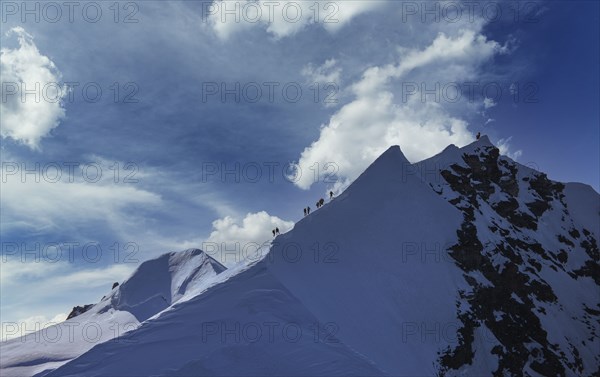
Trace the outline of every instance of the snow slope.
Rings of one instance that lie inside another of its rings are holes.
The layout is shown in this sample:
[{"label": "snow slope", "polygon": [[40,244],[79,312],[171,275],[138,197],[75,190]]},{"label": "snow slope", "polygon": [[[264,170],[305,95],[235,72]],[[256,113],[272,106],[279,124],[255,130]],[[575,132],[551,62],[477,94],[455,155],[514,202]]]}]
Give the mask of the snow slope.
[{"label": "snow slope", "polygon": [[[425,263],[415,245],[426,244],[430,247],[456,242],[456,230],[461,220],[460,212],[433,192],[416,176],[403,174],[402,170],[410,166],[398,147],[391,147],[342,195],[298,223],[292,231],[277,238],[268,256],[245,271],[189,301],[141,325],[139,329],[124,336],[122,341],[111,341],[100,345],[50,375],[194,375],[398,375],[433,374],[438,350],[451,344],[456,337],[451,328],[446,338],[422,332],[422,324],[455,324],[457,286],[466,286],[456,265],[438,261]],[[256,342],[245,332],[257,328],[263,336]],[[267,324],[271,324],[275,331],[270,338]]]},{"label": "snow slope", "polygon": [[96,345],[114,338],[118,338],[127,332],[136,329],[142,321],[153,316],[177,302],[184,301],[194,296],[210,285],[212,280],[226,268],[196,248],[177,253],[170,253],[153,260],[142,263],[129,279],[115,289],[101,301],[84,313],[63,322],[19,338],[0,343],[0,375],[5,376],[29,376],[54,369],[87,351]]}]

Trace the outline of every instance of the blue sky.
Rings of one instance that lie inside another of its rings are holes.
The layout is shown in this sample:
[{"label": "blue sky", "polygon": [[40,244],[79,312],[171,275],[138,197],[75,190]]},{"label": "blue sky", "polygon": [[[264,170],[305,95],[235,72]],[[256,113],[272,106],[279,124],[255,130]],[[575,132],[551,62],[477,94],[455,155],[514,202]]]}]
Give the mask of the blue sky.
[{"label": "blue sky", "polygon": [[[232,248],[266,241],[275,225],[288,230],[302,215],[302,210],[332,189],[338,193],[391,144],[399,144],[409,159],[415,162],[439,152],[448,144],[466,145],[478,131],[489,135],[503,151],[521,163],[544,170],[553,180],[586,182],[599,191],[599,4],[593,1],[571,2],[482,2],[470,13],[463,3],[369,1],[275,2],[272,17],[263,3],[262,18],[252,23],[257,3],[239,2],[238,23],[220,1],[136,1],[118,3],[118,15],[113,2],[78,3],[71,21],[64,6],[60,15],[42,3],[28,2],[34,13],[27,13],[20,2],[2,3],[2,228],[2,322],[14,321],[31,326],[60,318],[73,306],[97,301],[115,281],[122,281],[139,262],[166,252],[207,245]],[[22,86],[48,88],[37,103],[33,93],[20,98]],[[288,177],[294,165],[303,172],[296,180]],[[37,169],[39,182],[34,174],[22,175],[23,168]],[[490,12],[503,9],[498,19]],[[62,176],[53,180],[59,166]],[[95,101],[97,87],[103,94]],[[454,15],[452,6],[463,9]]]}]

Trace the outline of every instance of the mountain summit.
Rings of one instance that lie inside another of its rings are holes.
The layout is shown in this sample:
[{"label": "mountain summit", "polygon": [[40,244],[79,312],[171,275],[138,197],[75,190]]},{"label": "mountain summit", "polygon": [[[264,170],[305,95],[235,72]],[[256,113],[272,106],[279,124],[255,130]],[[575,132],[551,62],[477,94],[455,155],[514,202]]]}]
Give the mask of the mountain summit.
[{"label": "mountain summit", "polygon": [[[451,146],[429,159],[410,165],[397,145],[388,149],[341,195],[297,223],[293,230],[276,238],[267,256],[237,271],[227,270],[207,259],[191,263],[190,251],[168,255],[142,265],[135,276],[114,290],[105,307],[134,317],[139,325],[118,337],[97,345],[74,360],[49,366],[38,376],[215,375],[493,375],[497,376],[596,375],[600,374],[600,254],[597,241],[600,231],[600,195],[587,185],[551,181],[546,175],[501,155],[486,136],[462,148]],[[16,342],[2,343],[3,365],[15,366]],[[142,273],[154,265],[169,276]],[[96,311],[92,309],[74,319],[81,318]],[[36,361],[21,361],[21,365],[33,365]]]}]

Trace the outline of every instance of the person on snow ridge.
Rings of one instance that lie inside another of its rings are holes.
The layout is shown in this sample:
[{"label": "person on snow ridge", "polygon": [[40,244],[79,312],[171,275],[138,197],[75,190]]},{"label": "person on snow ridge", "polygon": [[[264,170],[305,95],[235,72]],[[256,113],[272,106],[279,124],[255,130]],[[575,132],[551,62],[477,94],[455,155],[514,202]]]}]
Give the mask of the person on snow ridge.
[{"label": "person on snow ridge", "polygon": [[278,227],[276,227],[275,231],[276,235],[279,235],[280,233],[280,231]]},{"label": "person on snow ridge", "polygon": [[325,201],[322,197],[319,201],[319,207],[322,207],[324,204]]},{"label": "person on snow ridge", "polygon": [[274,228],[272,231],[273,235],[274,238],[276,236],[276,232]]},{"label": "person on snow ridge", "polygon": [[308,215],[307,214],[307,208],[305,208],[303,209],[304,213],[304,216]]},{"label": "person on snow ridge", "polygon": [[329,192],[330,198],[330,200],[332,200],[334,193],[333,195],[333,191],[331,191]]},{"label": "person on snow ridge", "polygon": [[476,136],[476,139],[479,140],[481,136],[480,132],[478,132]]}]

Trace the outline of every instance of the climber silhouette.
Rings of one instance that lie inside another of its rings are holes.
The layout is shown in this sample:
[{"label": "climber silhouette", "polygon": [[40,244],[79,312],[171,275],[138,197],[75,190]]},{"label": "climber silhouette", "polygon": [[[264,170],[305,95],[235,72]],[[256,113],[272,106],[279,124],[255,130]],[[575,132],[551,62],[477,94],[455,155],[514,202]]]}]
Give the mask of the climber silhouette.
[{"label": "climber silhouette", "polygon": [[305,209],[307,209],[307,215],[310,214],[310,206],[309,206]]},{"label": "climber silhouette", "polygon": [[480,132],[478,132],[476,136],[476,139],[479,140],[481,136]]},{"label": "climber silhouette", "polygon": [[319,201],[319,207],[322,207],[324,204],[325,201],[322,197]]},{"label": "climber silhouette", "polygon": [[330,197],[330,201],[332,199],[334,194],[333,195],[333,191],[330,191],[329,193]]},{"label": "climber silhouette", "polygon": [[308,215],[307,214],[307,208],[305,208],[303,209],[304,213],[304,216]]},{"label": "climber silhouette", "polygon": [[280,233],[280,231],[278,227],[276,227],[275,232],[278,236]]},{"label": "climber silhouette", "polygon": [[273,236],[274,238],[276,234],[276,230],[274,229],[272,230]]}]

